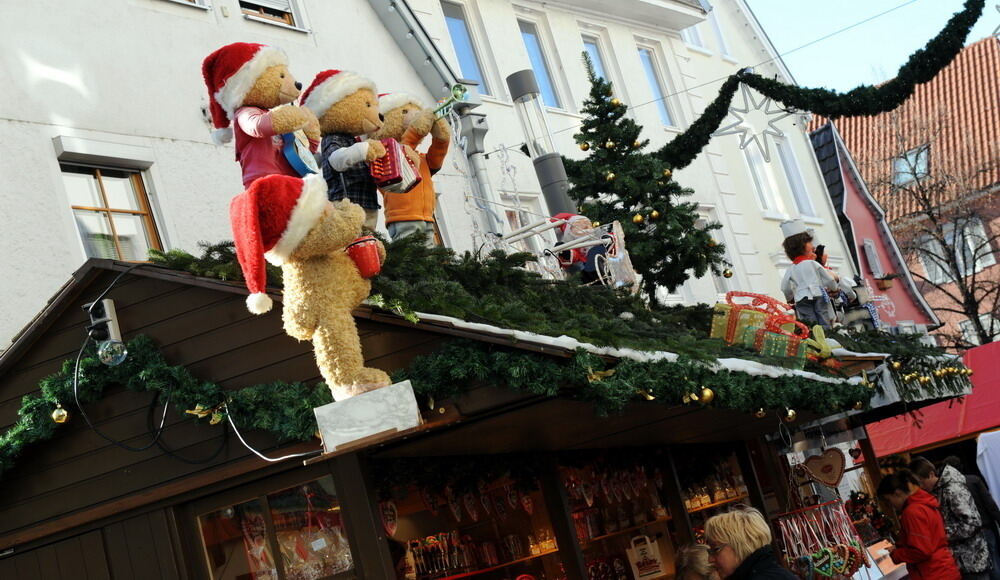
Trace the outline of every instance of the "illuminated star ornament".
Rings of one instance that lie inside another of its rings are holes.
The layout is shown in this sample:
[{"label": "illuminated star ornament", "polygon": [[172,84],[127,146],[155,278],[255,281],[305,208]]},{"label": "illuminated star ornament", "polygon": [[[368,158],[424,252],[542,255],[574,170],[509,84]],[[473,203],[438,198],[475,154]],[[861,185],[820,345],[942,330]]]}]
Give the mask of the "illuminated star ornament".
[{"label": "illuminated star ornament", "polygon": [[[763,97],[759,102],[755,100],[749,88],[745,83],[740,84],[743,101],[742,107],[731,106],[728,113],[737,120],[718,129],[712,136],[739,134],[741,140],[739,148],[743,149],[752,144],[756,144],[766,162],[770,162],[768,135],[775,137],[783,137],[784,133],[776,126],[777,122],[795,113],[776,106],[769,97]],[[766,123],[766,128],[762,131],[758,132],[756,128]]]}]

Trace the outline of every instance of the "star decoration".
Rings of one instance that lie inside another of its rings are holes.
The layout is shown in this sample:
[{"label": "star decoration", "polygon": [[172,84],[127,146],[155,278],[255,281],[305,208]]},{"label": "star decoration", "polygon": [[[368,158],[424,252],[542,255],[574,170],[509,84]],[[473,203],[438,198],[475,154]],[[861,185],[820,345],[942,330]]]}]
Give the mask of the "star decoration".
[{"label": "star decoration", "polygon": [[[743,149],[752,144],[756,144],[766,162],[770,162],[768,135],[775,137],[783,137],[784,133],[776,126],[777,122],[795,113],[776,106],[769,97],[763,97],[761,101],[756,101],[746,84],[740,83],[743,101],[742,107],[731,106],[728,113],[737,119],[729,124],[718,129],[712,136],[738,134],[741,140],[739,148]],[[754,123],[749,122],[748,116],[763,118],[768,126],[762,131],[758,132]]]}]

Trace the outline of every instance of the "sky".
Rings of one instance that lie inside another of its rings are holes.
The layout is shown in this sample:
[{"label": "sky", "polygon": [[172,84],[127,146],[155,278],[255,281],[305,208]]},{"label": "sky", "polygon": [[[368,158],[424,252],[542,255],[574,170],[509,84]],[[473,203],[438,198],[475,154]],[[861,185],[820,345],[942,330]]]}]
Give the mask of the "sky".
[{"label": "sky", "polygon": [[[845,91],[861,84],[875,84],[892,78],[911,53],[923,46],[940,31],[952,14],[962,9],[964,0],[746,0],[780,54],[789,53],[782,58],[800,86],[823,87]],[[983,13],[966,40],[967,44],[990,35],[1000,22],[1000,13],[997,9],[998,0],[987,0]],[[845,27],[849,26],[896,7],[900,8],[800,50],[795,49]]]}]

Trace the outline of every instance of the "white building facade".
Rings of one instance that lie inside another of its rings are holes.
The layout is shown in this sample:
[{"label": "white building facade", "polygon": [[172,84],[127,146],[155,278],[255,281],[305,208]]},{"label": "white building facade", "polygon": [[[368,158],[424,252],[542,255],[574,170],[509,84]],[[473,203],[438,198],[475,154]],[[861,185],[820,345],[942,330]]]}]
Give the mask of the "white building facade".
[{"label": "white building facade", "polygon": [[[305,85],[322,69],[350,69],[372,78],[382,92],[407,91],[434,102],[442,93],[429,89],[377,14],[380,5],[402,0],[77,0],[70,3],[48,0],[19,5],[20,17],[0,23],[0,76],[10,89],[0,104],[0,174],[5,177],[0,197],[6,212],[0,231],[4,307],[0,322],[0,350],[88,256],[142,260],[148,247],[196,251],[197,242],[229,239],[228,202],[242,187],[233,148],[213,146],[204,110],[208,97],[200,73],[201,60],[218,46],[236,41],[263,42],[286,50],[293,74]],[[409,6],[457,75],[481,82],[482,107],[489,124],[486,164],[495,198],[481,200],[459,147],[455,147],[434,182],[439,193],[438,219],[443,240],[457,250],[472,249],[480,236],[481,206],[493,208],[508,226],[549,215],[528,158],[515,151],[524,139],[506,90],[505,76],[532,67],[542,88],[557,149],[569,157],[583,155],[572,140],[589,87],[580,54],[590,51],[656,149],[685,129],[711,100],[726,76],[745,66],[758,65],[757,72],[791,80],[742,0],[719,2],[708,12],[691,0],[558,0],[545,2],[498,0],[409,0]],[[803,216],[827,246],[834,266],[851,275],[844,245],[800,116],[790,116],[776,123],[785,135],[773,141],[768,164],[752,146],[741,151],[738,136],[716,136],[696,161],[675,176],[681,184],[693,188],[707,220],[719,221],[735,274],[732,279],[694,279],[668,298],[676,302],[712,302],[726,289],[749,289],[777,296],[784,260],[778,223],[789,217]]]}]

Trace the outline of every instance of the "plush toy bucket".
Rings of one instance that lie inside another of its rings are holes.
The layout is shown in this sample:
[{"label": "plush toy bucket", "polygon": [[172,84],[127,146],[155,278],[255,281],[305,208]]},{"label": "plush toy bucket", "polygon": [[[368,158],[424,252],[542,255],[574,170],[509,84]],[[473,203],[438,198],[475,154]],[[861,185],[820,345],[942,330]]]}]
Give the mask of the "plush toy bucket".
[{"label": "plush toy bucket", "polygon": [[349,244],[346,249],[348,254],[357,266],[360,274],[363,278],[368,279],[373,277],[379,273],[381,269],[377,246],[377,241],[375,237],[370,235],[360,237]]}]

